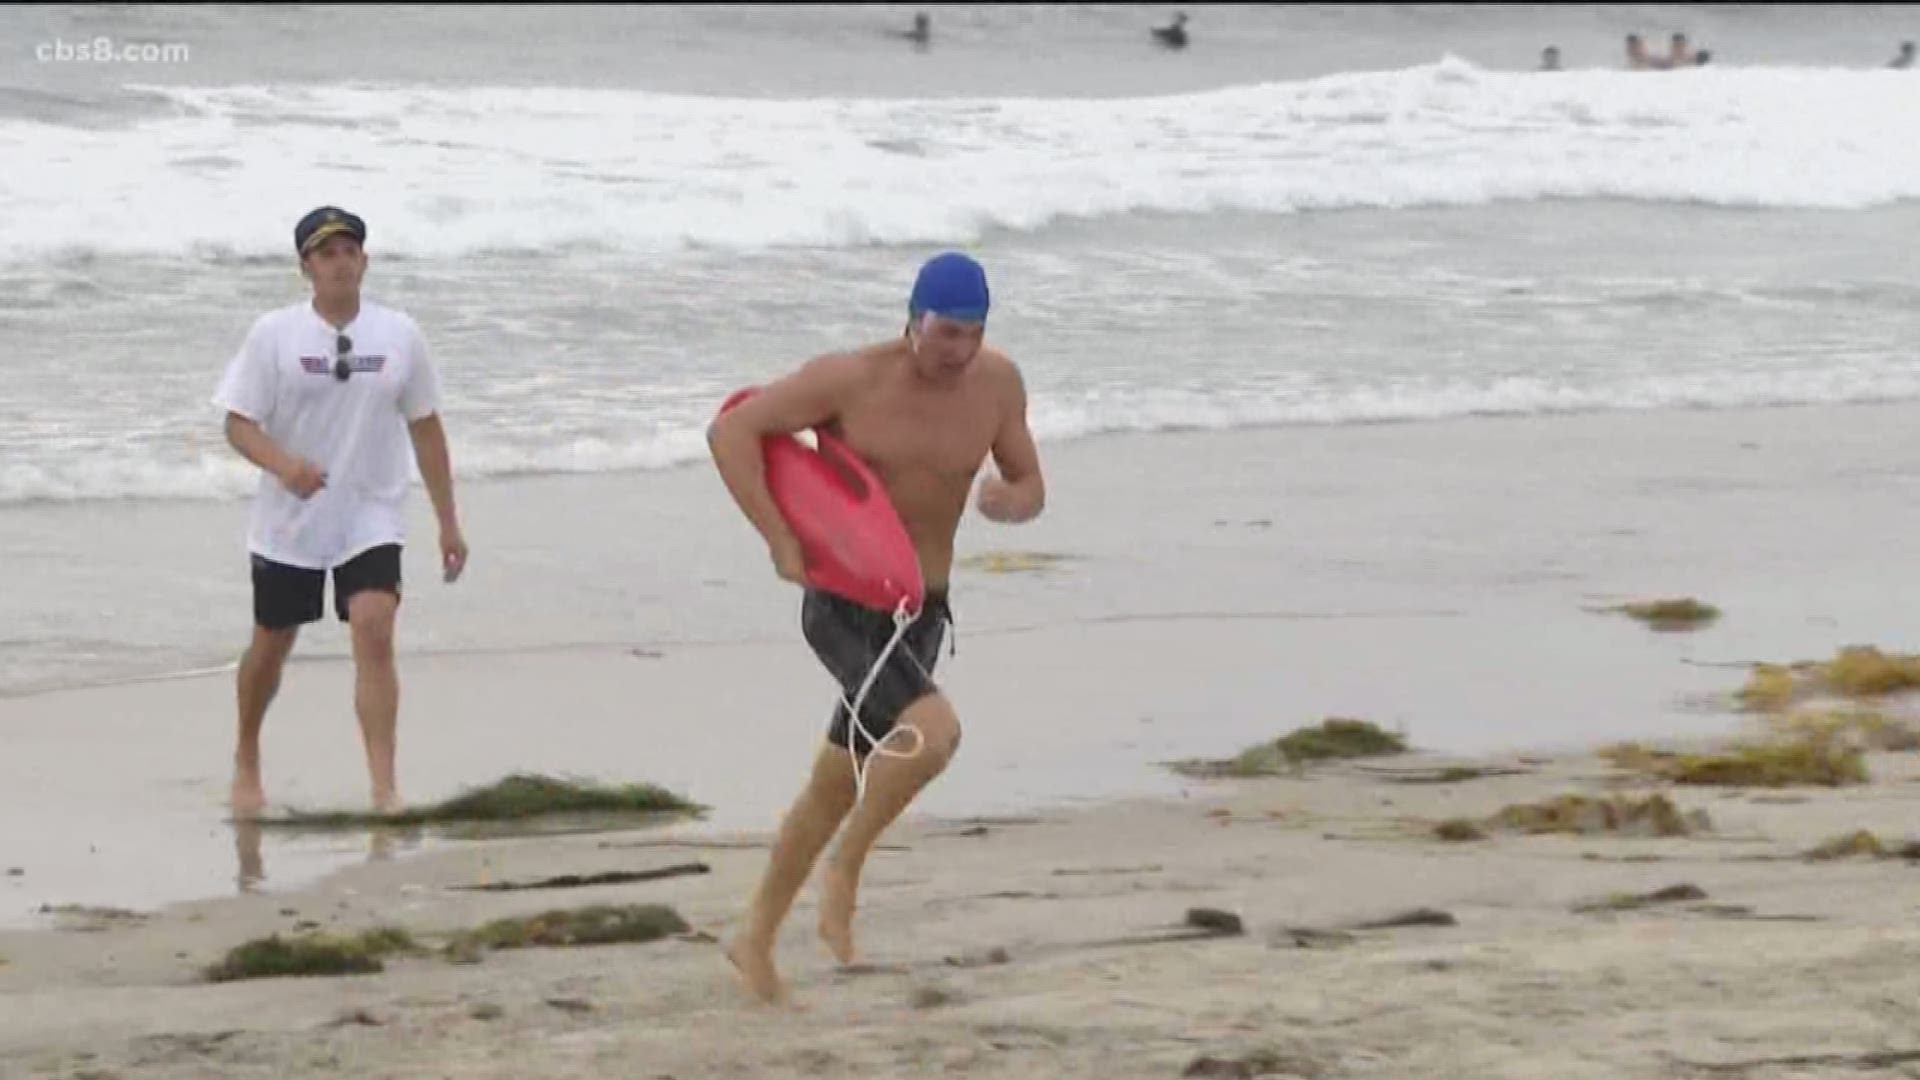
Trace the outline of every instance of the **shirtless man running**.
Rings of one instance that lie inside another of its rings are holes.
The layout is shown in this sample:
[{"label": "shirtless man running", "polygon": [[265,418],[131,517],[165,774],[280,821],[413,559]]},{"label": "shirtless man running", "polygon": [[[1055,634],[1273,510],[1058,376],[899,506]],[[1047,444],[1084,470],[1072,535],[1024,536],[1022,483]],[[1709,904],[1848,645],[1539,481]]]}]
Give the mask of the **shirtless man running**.
[{"label": "shirtless man running", "polygon": [[[882,832],[947,765],[960,743],[960,720],[930,677],[952,615],[946,596],[956,531],[981,465],[990,453],[1000,474],[982,479],[975,504],[984,517],[1003,524],[1029,521],[1041,512],[1046,495],[1037,451],[1027,423],[1025,388],[1019,371],[1003,352],[983,343],[989,296],[984,270],[968,256],[946,252],[922,266],[911,294],[906,331],[900,339],[814,359],[719,417],[708,432],[713,458],[733,498],[766,540],[778,576],[805,587],[802,547],[782,517],[765,483],[762,438],[817,428],[841,438],[875,469],[914,544],[927,588],[925,604],[861,703],[859,725],[888,751],[868,759],[873,743],[849,725],[845,705],[836,706],[825,745],[818,750],[809,782],[787,814],[742,928],[727,952],[753,994],[766,1003],[781,1001],[786,992],[772,959],[779,927],[815,861],[844,820],[841,843],[823,871],[819,933],[840,963],[853,962],[852,920],[863,863]],[[894,631],[891,613],[875,611],[822,591],[806,589],[802,609],[803,634],[851,702]],[[858,805],[848,738],[864,764],[866,790]],[[915,731],[896,739],[888,735],[901,726]]]}]

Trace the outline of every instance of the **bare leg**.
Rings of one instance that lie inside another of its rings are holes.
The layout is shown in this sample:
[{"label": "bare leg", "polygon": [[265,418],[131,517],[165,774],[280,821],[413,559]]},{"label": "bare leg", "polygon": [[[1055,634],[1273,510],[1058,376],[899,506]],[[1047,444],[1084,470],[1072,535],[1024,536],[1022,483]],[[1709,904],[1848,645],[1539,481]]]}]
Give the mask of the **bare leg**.
[{"label": "bare leg", "polygon": [[818,752],[810,781],[783,820],[766,869],[754,895],[745,923],[727,953],[754,995],[766,1004],[779,1001],[786,995],[772,960],[779,927],[815,862],[854,802],[854,781],[851,763],[845,749],[828,744]]},{"label": "bare leg", "polygon": [[238,726],[234,774],[230,798],[233,817],[242,821],[256,818],[265,806],[259,739],[267,711],[279,688],[285,663],[297,639],[298,629],[268,630],[255,626],[250,644],[239,662],[236,680]]},{"label": "bare leg", "polygon": [[394,627],[398,598],[391,593],[377,590],[363,590],[352,595],[347,605],[356,672],[355,705],[364,741],[372,789],[374,811],[388,814],[401,808],[396,779],[396,737],[399,689],[394,653]]},{"label": "bare leg", "polygon": [[[920,752],[910,757],[891,757],[877,753],[868,758],[865,795],[849,818],[837,850],[823,871],[819,934],[842,965],[854,962],[854,952],[851,928],[860,876],[869,853],[883,831],[899,816],[924,787],[945,770],[960,742],[959,720],[946,696],[936,693],[921,697],[903,713],[896,727],[917,728],[922,740]],[[913,735],[893,734],[882,745],[903,753],[914,747]]]}]

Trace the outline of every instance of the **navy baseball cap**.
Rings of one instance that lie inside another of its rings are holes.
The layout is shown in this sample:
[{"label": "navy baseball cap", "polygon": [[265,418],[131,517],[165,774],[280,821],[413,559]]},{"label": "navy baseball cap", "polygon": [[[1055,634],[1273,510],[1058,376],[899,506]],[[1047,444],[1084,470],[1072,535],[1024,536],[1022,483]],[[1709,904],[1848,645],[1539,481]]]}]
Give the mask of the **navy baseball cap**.
[{"label": "navy baseball cap", "polygon": [[927,313],[957,321],[985,323],[990,305],[990,294],[984,270],[978,262],[963,253],[950,251],[935,256],[923,264],[914,283],[909,302],[909,314],[916,318]]},{"label": "navy baseball cap", "polygon": [[351,235],[359,242],[364,243],[366,236],[366,228],[362,219],[356,215],[336,207],[323,206],[306,214],[295,227],[294,236],[297,253],[303,257],[321,242],[331,236],[341,234]]}]

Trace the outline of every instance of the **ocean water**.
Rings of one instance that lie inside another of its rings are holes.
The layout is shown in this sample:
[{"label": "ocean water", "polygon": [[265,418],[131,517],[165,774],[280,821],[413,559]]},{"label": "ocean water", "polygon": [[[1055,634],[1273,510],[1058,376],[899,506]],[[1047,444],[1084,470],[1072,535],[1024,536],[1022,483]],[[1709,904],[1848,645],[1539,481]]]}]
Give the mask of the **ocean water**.
[{"label": "ocean water", "polygon": [[[8,8],[0,12],[0,336],[0,554],[0,692],[181,669],[230,651],[230,628],[110,618],[67,597],[110,593],[89,544],[128,500],[205,504],[214,546],[254,478],[224,444],[207,396],[253,317],[304,294],[290,250],[292,221],[314,204],[344,204],[370,221],[371,294],[420,317],[442,367],[461,481],[680,468],[703,458],[702,428],[723,395],[820,352],[897,334],[912,268],[932,250],[962,246],[986,260],[997,291],[994,336],[1024,365],[1043,442],[1135,431],[1910,400],[1920,396],[1920,259],[1909,240],[1920,221],[1920,72],[1881,69],[1913,21],[1900,7],[1211,7],[1194,11],[1192,48],[1168,54],[1148,42],[1160,9],[1089,5],[941,7],[926,51],[891,37],[914,9],[888,6],[389,9],[346,17],[319,7]],[[1635,30],[1658,42],[1678,29],[1715,54],[1708,68],[1656,73],[1619,70],[1619,38]],[[185,45],[179,63],[41,62],[41,44],[89,41]],[[194,595],[187,584],[139,582],[162,609]],[[1543,44],[1558,44],[1571,71],[1528,71]]]}]

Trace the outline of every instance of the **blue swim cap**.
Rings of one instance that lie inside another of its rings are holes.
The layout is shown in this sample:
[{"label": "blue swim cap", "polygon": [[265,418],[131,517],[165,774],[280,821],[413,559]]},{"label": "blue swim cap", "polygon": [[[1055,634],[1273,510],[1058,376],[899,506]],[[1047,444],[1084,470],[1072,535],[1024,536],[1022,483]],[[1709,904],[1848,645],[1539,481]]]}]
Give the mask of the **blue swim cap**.
[{"label": "blue swim cap", "polygon": [[922,266],[915,281],[909,301],[909,314],[916,318],[926,313],[960,321],[983,323],[988,315],[990,297],[985,272],[977,261],[960,252],[945,252],[930,259]]}]

